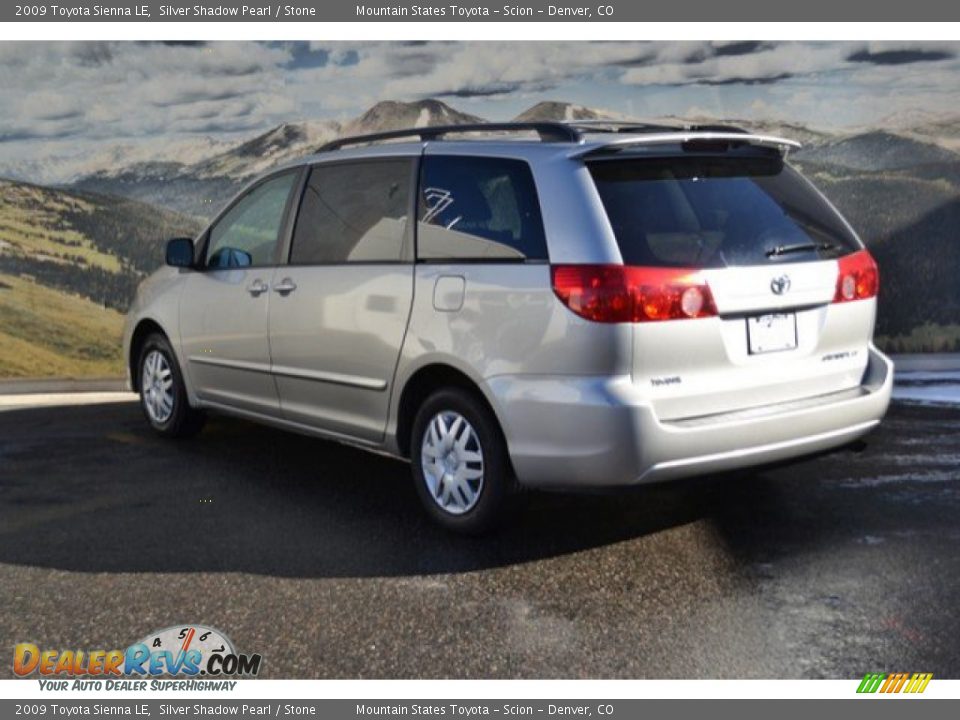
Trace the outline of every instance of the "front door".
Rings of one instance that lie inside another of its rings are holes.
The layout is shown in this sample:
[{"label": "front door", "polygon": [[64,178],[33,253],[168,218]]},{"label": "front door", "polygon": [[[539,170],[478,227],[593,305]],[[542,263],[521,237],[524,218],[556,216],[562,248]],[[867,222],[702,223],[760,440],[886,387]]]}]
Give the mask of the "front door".
[{"label": "front door", "polygon": [[191,273],[185,285],[180,305],[181,342],[188,372],[198,397],[203,401],[270,415],[279,415],[279,399],[270,369],[268,314],[272,294],[269,289],[291,197],[299,172],[286,172],[261,182],[240,198],[209,229],[199,272]]}]

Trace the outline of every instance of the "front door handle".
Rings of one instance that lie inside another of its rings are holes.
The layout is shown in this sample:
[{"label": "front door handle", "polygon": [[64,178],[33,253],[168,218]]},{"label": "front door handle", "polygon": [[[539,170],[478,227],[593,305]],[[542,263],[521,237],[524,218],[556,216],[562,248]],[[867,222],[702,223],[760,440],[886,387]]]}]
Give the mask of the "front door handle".
[{"label": "front door handle", "polygon": [[286,295],[297,289],[297,284],[289,277],[283,279],[280,283],[274,286],[274,291],[282,295]]},{"label": "front door handle", "polygon": [[251,284],[247,286],[247,290],[253,297],[257,297],[268,290],[269,286],[265,282],[260,279],[256,279]]}]

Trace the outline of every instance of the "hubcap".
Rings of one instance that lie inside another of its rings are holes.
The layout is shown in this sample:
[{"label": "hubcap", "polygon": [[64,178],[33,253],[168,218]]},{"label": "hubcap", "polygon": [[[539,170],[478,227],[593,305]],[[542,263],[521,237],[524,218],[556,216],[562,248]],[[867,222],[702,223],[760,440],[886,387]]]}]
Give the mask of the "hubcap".
[{"label": "hubcap", "polygon": [[159,424],[163,424],[171,417],[174,407],[173,376],[170,365],[164,354],[157,350],[152,350],[146,357],[143,364],[141,383],[141,392],[145,408],[151,420]]},{"label": "hubcap", "polygon": [[428,425],[421,444],[421,461],[424,478],[431,498],[446,512],[457,515],[466,513],[476,505],[483,487],[484,470],[482,450],[477,432],[463,416],[453,411],[444,411],[434,416]]}]

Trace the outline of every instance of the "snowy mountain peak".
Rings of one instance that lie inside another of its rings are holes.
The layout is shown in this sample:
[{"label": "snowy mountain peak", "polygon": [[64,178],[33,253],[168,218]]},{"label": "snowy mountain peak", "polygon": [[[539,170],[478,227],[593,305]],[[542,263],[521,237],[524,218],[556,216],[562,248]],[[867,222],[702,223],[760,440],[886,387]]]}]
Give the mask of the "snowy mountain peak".
[{"label": "snowy mountain peak", "polygon": [[555,101],[543,101],[529,108],[513,119],[517,122],[556,121],[567,122],[589,120],[623,120],[628,118],[617,113],[588,107],[574,103]]},{"label": "snowy mountain peak", "polygon": [[384,101],[377,103],[345,127],[343,134],[348,136],[369,134],[416,127],[427,127],[441,125],[454,125],[483,122],[482,118],[458,111],[441,101],[434,99],[426,99],[412,102]]}]

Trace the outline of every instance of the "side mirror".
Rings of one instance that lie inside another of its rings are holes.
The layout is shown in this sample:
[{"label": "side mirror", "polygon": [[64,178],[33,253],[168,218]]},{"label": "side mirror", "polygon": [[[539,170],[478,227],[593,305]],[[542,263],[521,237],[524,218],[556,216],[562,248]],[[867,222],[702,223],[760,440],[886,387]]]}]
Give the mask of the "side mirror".
[{"label": "side mirror", "polygon": [[194,267],[194,247],[192,238],[184,238],[182,237],[169,240],[166,247],[166,264],[173,267],[190,268]]}]

